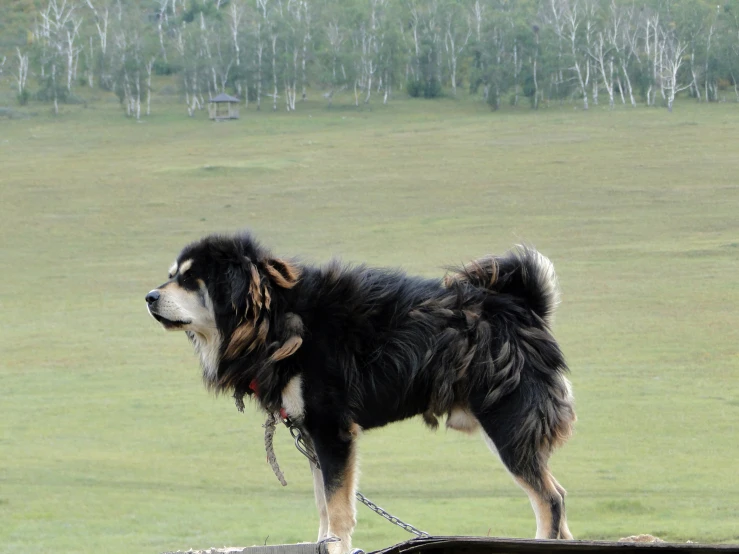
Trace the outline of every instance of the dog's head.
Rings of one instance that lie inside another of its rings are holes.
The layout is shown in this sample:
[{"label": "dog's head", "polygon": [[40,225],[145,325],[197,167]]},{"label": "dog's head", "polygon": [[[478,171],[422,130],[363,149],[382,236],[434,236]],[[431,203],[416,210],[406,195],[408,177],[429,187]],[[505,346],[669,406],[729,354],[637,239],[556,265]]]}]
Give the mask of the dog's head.
[{"label": "dog's head", "polygon": [[146,299],[149,312],[165,329],[185,331],[200,355],[206,381],[213,383],[217,376],[218,367],[222,359],[233,359],[246,351],[250,352],[260,345],[266,345],[270,339],[270,312],[279,300],[279,290],[292,289],[299,280],[299,271],[293,263],[272,257],[247,234],[232,237],[210,236],[185,247],[169,270],[167,281],[147,294]]}]

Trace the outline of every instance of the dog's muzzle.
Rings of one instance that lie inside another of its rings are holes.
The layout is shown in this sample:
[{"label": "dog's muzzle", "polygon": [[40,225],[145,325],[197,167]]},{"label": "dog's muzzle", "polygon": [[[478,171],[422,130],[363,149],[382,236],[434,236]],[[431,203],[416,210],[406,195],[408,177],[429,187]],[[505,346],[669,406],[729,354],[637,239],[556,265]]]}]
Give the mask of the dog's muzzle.
[{"label": "dog's muzzle", "polygon": [[166,329],[170,330],[182,328],[182,327],[191,323],[191,320],[170,319],[160,313],[161,307],[157,306],[161,296],[160,290],[154,289],[145,296],[149,313]]}]

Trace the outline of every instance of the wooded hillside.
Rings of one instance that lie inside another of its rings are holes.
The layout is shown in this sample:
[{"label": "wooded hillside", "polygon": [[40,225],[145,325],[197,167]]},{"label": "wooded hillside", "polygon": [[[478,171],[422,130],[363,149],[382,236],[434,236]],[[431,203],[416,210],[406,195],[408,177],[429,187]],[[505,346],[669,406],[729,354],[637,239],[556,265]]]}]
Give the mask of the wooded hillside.
[{"label": "wooded hillside", "polygon": [[703,0],[648,0],[640,3],[612,0],[166,0],[14,0],[5,5],[0,32],[0,77],[11,84],[19,102],[42,101],[57,104],[73,98],[81,87],[97,87],[115,92],[128,115],[139,117],[148,110],[153,75],[171,75],[179,86],[187,110],[191,114],[217,93],[228,92],[261,108],[295,110],[306,95],[323,95],[329,105],[336,93],[349,91],[355,103],[388,102],[398,93],[419,97],[455,95],[462,86],[495,109],[505,103],[529,105],[535,109],[545,102],[573,102],[587,109],[594,103],[671,106],[681,90],[700,101],[739,100],[739,0],[727,0],[719,5]]}]

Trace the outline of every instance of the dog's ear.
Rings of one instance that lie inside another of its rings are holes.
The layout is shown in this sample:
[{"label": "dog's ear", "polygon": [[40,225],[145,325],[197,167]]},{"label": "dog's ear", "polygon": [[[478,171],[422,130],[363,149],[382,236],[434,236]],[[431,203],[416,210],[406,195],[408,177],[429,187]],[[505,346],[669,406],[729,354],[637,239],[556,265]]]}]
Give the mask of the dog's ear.
[{"label": "dog's ear", "polygon": [[230,287],[230,303],[235,313],[248,308],[249,301],[247,296],[249,288],[249,274],[246,270],[246,263],[243,264],[236,264],[230,265],[226,271],[226,281]]},{"label": "dog's ear", "polygon": [[299,280],[300,274],[299,268],[291,262],[277,258],[265,258],[255,263],[249,257],[243,256],[238,263],[234,263],[228,268],[226,276],[231,288],[230,302],[233,309],[237,313],[243,311],[246,317],[256,322],[262,310],[270,310],[272,300],[271,287],[278,287],[288,289],[293,288]]},{"label": "dog's ear", "polygon": [[256,320],[266,301],[268,310],[270,299],[265,284],[266,279],[261,276],[255,264],[248,257],[244,256],[235,263],[232,263],[226,271],[226,280],[230,287],[230,304],[234,311],[254,320]]},{"label": "dog's ear", "polygon": [[289,289],[294,287],[297,283],[300,277],[300,271],[298,267],[291,262],[278,258],[269,258],[262,261],[261,265],[266,275],[272,283],[279,287]]}]

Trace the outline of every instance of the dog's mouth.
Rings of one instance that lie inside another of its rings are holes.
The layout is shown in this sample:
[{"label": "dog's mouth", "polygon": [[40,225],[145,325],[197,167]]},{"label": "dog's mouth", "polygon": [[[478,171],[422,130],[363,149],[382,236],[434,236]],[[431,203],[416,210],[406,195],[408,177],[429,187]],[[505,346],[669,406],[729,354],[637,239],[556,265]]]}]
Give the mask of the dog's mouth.
[{"label": "dog's mouth", "polygon": [[192,323],[191,321],[177,320],[171,320],[164,317],[150,309],[151,314],[165,329],[169,330],[173,330],[181,328]]}]

